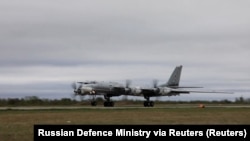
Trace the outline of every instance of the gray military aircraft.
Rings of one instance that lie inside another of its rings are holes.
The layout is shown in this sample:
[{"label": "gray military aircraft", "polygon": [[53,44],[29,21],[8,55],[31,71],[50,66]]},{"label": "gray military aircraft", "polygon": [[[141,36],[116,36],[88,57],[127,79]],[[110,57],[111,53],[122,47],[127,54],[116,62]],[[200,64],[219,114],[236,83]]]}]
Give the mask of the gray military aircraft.
[{"label": "gray military aircraft", "polygon": [[73,86],[75,95],[92,95],[93,97],[91,104],[92,106],[96,106],[97,104],[95,99],[96,95],[104,95],[105,100],[104,105],[106,107],[113,107],[114,103],[110,98],[114,96],[128,95],[131,96],[144,96],[145,99],[144,104],[145,107],[153,107],[155,102],[151,101],[150,102],[150,97],[169,96],[174,96],[182,94],[188,94],[193,92],[196,93],[226,93],[230,94],[230,92],[214,91],[205,91],[189,90],[186,88],[203,88],[201,87],[179,86],[180,78],[181,76],[182,66],[177,66],[174,70],[169,79],[165,84],[157,85],[157,80],[153,81],[153,87],[145,88],[147,87],[132,87],[130,86],[130,82],[131,81],[127,80],[125,85],[115,82],[102,82],[94,81],[76,82],[80,84],[78,88],[75,82],[71,85]]}]

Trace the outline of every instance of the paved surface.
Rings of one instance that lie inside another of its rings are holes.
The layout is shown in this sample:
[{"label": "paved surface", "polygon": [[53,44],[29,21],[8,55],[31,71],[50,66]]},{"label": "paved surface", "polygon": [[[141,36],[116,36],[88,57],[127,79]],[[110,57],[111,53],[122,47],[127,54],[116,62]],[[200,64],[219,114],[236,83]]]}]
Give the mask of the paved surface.
[{"label": "paved surface", "polygon": [[[132,106],[134,107],[130,106],[126,107],[127,106],[121,107],[100,107],[80,106],[77,107],[73,106],[29,106],[23,107],[25,106],[13,107],[0,107],[0,110],[54,110],[59,109],[63,110],[67,109],[71,110],[70,109],[74,110],[72,109],[138,109],[136,108],[140,109],[153,108],[159,109],[164,108],[197,108],[199,107],[198,103],[197,105],[170,105],[164,106],[146,107],[140,106],[142,107]],[[250,105],[205,105],[204,104],[205,108],[250,108]]]}]

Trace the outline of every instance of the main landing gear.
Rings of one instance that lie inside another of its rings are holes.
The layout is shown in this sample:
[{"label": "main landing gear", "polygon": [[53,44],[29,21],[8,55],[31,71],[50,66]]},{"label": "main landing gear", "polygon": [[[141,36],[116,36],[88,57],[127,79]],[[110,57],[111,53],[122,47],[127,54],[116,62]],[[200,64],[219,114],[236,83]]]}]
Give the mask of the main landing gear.
[{"label": "main landing gear", "polygon": [[150,97],[145,96],[146,101],[144,101],[144,107],[154,107],[154,102],[152,101],[150,101]]},{"label": "main landing gear", "polygon": [[95,101],[91,101],[91,106],[96,106],[97,104],[97,102]]},{"label": "main landing gear", "polygon": [[[104,107],[114,107],[114,103],[115,102],[111,101],[110,96],[105,95],[104,97],[106,101],[104,101],[103,105],[104,103]],[[96,106],[97,104],[96,98],[95,97],[97,96],[93,95],[93,97],[91,101],[91,106]]]},{"label": "main landing gear", "polygon": [[93,97],[91,101],[91,106],[96,106],[97,104],[96,99],[96,95],[93,95]]},{"label": "main landing gear", "polygon": [[104,107],[113,107],[114,106],[114,102],[110,100],[110,97],[106,95],[104,97],[106,101],[104,101]]}]

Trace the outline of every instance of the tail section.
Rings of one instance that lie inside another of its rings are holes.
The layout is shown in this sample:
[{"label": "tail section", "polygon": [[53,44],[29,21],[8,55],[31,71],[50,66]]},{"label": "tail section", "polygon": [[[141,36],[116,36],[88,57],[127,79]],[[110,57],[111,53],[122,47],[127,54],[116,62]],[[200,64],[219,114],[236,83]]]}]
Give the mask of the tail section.
[{"label": "tail section", "polygon": [[177,86],[178,88],[179,84],[180,78],[181,77],[182,65],[178,66],[177,66],[170,77],[166,85],[169,86]]}]

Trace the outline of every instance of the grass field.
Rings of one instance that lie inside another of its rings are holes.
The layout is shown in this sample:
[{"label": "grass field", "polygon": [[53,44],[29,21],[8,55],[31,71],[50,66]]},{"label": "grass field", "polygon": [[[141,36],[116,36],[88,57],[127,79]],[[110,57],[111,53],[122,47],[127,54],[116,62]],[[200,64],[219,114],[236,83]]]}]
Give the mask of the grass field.
[{"label": "grass field", "polygon": [[36,124],[97,124],[99,125],[106,124],[161,124],[206,124],[250,124],[250,108],[239,107],[235,108],[215,107],[201,108],[195,107],[183,108],[145,108],[137,107],[133,108],[129,107],[130,108],[94,108],[72,109],[64,109],[26,110],[0,110],[0,141],[33,141],[33,125]]}]

